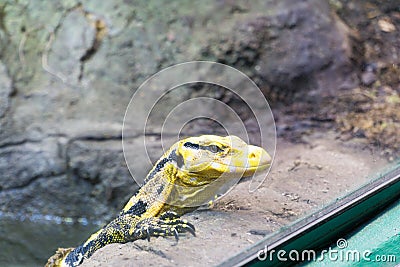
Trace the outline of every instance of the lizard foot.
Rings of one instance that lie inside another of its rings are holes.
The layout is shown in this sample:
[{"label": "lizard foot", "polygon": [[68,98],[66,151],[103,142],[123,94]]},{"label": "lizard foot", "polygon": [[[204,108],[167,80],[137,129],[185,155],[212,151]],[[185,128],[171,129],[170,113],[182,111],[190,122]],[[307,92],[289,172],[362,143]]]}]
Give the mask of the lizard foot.
[{"label": "lizard foot", "polygon": [[133,232],[133,236],[139,239],[147,239],[149,242],[151,236],[157,237],[162,236],[174,236],[177,242],[179,239],[179,233],[183,233],[188,232],[195,236],[195,228],[192,224],[185,220],[179,218],[179,216],[173,212],[169,211],[164,213],[160,217],[156,217],[148,218],[144,219],[137,224]]},{"label": "lizard foot", "polygon": [[62,263],[61,263],[70,252],[74,250],[74,248],[58,248],[58,249],[54,255],[49,258],[45,266],[46,267],[56,267],[61,266]]}]

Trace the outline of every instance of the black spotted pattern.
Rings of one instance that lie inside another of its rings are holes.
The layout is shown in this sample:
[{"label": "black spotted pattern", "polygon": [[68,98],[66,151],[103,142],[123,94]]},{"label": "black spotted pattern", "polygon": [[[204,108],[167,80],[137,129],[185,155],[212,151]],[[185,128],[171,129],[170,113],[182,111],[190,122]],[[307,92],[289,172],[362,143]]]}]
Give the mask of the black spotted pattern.
[{"label": "black spotted pattern", "polygon": [[161,159],[151,173],[146,177],[145,182],[146,184],[147,182],[147,181],[151,180],[155,175],[156,174],[164,167],[166,163],[170,161],[170,159],[168,158],[165,158]]},{"label": "black spotted pattern", "polygon": [[183,146],[189,148],[198,150],[199,148],[200,150],[200,146],[199,144],[195,144],[190,142],[185,142]]},{"label": "black spotted pattern", "polygon": [[83,256],[87,253],[89,249],[92,245],[93,241],[92,241],[86,246],[82,246],[84,245],[79,246],[69,253],[65,259],[65,263],[69,266],[77,266],[81,264],[83,260]]},{"label": "black spotted pattern", "polygon": [[124,213],[126,214],[130,214],[138,216],[140,216],[144,213],[146,212],[147,208],[147,203],[146,203],[141,200],[140,200],[136,202],[129,210]]},{"label": "black spotted pattern", "polygon": [[216,145],[211,145],[205,146],[197,144],[192,143],[190,142],[186,142],[185,144],[184,142],[184,147],[185,147],[197,150],[202,149],[200,150],[205,150],[209,151],[213,153],[217,153],[223,151],[223,149]]},{"label": "black spotted pattern", "polygon": [[162,184],[158,186],[160,187],[157,188],[157,193],[160,195],[164,189],[164,185]]},{"label": "black spotted pattern", "polygon": [[184,165],[184,160],[182,156],[183,155],[179,155],[176,153],[176,149],[175,149],[170,153],[169,157],[172,161],[176,162],[176,163],[179,169],[180,168]]}]

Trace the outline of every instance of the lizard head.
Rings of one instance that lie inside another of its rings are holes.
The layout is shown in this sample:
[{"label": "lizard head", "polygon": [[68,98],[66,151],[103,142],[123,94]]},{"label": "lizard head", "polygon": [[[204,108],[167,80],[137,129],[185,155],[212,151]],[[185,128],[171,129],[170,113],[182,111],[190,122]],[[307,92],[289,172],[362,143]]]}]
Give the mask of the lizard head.
[{"label": "lizard head", "polygon": [[[175,211],[179,213],[185,208],[191,208],[200,206],[208,202],[217,196],[225,193],[243,177],[251,176],[257,172],[267,169],[271,163],[271,157],[263,148],[247,144],[242,140],[235,136],[228,136],[224,137],[213,135],[204,135],[197,137],[190,137],[177,142],[164,154],[147,177],[147,182],[151,181],[153,177],[157,176],[165,179],[164,185],[152,187],[151,191],[161,187],[162,193],[157,193],[159,200],[168,204],[168,208],[172,206],[177,207]],[[158,184],[162,183],[160,179],[156,180]]]},{"label": "lizard head", "polygon": [[263,148],[247,144],[237,136],[228,136],[224,137],[213,135],[203,135],[198,137],[192,137],[184,139],[178,142],[174,147],[176,155],[176,160],[179,171],[179,176],[184,184],[188,185],[197,186],[207,184],[220,177],[230,177],[239,178],[253,175],[256,171],[265,170],[271,165],[271,157]]}]

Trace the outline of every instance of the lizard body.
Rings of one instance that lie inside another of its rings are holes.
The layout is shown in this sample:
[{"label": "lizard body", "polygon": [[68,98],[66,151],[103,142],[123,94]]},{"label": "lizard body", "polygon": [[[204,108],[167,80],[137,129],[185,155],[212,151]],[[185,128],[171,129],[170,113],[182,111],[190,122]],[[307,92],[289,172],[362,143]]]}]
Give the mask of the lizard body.
[{"label": "lizard body", "polygon": [[128,202],[116,218],[93,235],[83,244],[76,248],[60,249],[48,260],[46,267],[79,266],[85,258],[89,258],[94,252],[110,243],[124,243],[142,239],[148,239],[152,236],[174,236],[177,240],[179,233],[189,232],[195,236],[195,229],[192,224],[180,218],[181,215],[194,210],[201,205],[211,200],[223,186],[242,177],[253,175],[256,171],[268,168],[271,162],[271,158],[265,150],[256,146],[249,145],[236,136],[229,136],[223,137],[212,135],[202,135],[204,136],[186,138],[174,144],[156,163],[145,179],[144,184],[140,189]]}]

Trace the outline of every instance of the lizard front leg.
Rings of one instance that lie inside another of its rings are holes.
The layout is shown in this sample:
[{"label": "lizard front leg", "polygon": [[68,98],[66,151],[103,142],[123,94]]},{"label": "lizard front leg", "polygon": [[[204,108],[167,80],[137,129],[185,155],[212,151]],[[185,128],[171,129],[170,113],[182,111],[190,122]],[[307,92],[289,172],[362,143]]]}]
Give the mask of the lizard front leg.
[{"label": "lizard front leg", "polygon": [[124,243],[134,241],[140,239],[145,239],[150,240],[151,236],[155,237],[164,236],[174,236],[177,240],[179,233],[189,232],[195,236],[195,229],[193,225],[185,220],[180,219],[176,213],[168,211],[157,217],[141,218],[138,216],[130,214],[123,214],[119,216],[93,235],[82,245],[76,248],[67,255],[65,259],[66,266],[77,266],[81,264],[83,260],[92,256],[94,252],[108,244],[115,243]]},{"label": "lizard front leg", "polygon": [[93,255],[94,252],[108,244],[115,243],[124,243],[137,240],[138,238],[130,234],[130,229],[135,226],[140,221],[140,217],[135,215],[129,214],[120,215],[93,235],[83,244],[72,251],[65,257],[64,262],[66,266],[77,266],[82,263],[83,260],[88,258]]},{"label": "lizard front leg", "polygon": [[179,233],[183,233],[188,232],[195,236],[195,228],[192,224],[187,221],[182,219],[174,212],[170,211],[166,211],[159,217],[152,217],[143,219],[137,223],[135,227],[131,231],[132,236],[135,240],[138,239],[146,239],[150,242],[150,237],[169,236],[174,236],[177,241],[179,238]]}]

